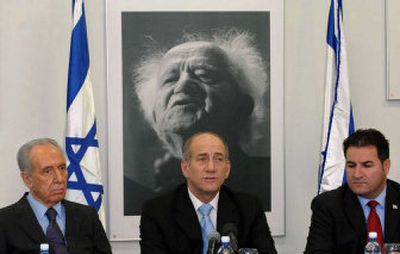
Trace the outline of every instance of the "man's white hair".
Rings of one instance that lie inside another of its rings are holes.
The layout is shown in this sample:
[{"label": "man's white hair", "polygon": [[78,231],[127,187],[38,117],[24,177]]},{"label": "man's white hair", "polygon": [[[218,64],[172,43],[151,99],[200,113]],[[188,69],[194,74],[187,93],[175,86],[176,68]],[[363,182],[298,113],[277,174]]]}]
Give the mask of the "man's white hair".
[{"label": "man's white hair", "polygon": [[[254,101],[253,117],[258,118],[265,110],[262,101],[269,84],[268,75],[267,76],[268,67],[261,57],[261,53],[256,47],[254,41],[254,36],[245,31],[240,31],[236,29],[230,29],[226,31],[219,31],[211,36],[206,36],[203,34],[185,34],[180,44],[189,42],[202,41],[211,43],[223,51],[228,59],[229,71],[236,81],[240,89],[243,93],[251,96]],[[158,73],[161,62],[167,50],[158,48],[156,49],[152,48],[149,54],[141,60],[138,66],[134,71],[134,76],[135,90],[140,102],[146,120],[154,126],[153,112],[155,103],[155,94],[159,88],[158,79]]]}]

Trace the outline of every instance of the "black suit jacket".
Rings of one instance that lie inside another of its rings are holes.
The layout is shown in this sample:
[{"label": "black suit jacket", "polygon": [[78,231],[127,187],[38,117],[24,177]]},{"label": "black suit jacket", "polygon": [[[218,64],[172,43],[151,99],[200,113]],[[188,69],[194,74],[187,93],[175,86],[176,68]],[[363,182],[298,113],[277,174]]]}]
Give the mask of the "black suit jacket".
[{"label": "black suit jacket", "polygon": [[[180,185],[177,189],[152,200],[148,202],[143,206],[140,229],[141,235],[140,245],[142,254],[201,254],[203,246],[201,231],[201,227],[196,212],[190,199],[186,185]],[[273,240],[268,227],[264,213],[261,208],[261,205],[257,198],[248,194],[233,192],[226,187],[222,187],[220,193],[218,205],[217,222],[217,231],[220,232],[226,223],[234,223],[238,229],[238,243],[239,247],[252,247],[257,248],[260,254],[267,254],[276,253]]]},{"label": "black suit jacket", "polygon": [[[321,194],[314,198],[312,202],[311,208],[313,212],[311,222],[305,253],[363,253],[364,247],[366,243],[366,223],[364,213],[356,195],[350,189],[347,184],[337,189]],[[385,206],[384,242],[400,242],[400,185],[388,179]]]},{"label": "black suit jacket", "polygon": [[[35,254],[39,253],[40,243],[45,243],[46,239],[45,235],[27,199],[25,194],[18,202],[0,210],[0,254],[29,253]],[[111,253],[111,248],[101,223],[96,212],[93,208],[65,200],[62,200],[66,213],[66,230],[65,235],[68,246],[69,254]]]}]

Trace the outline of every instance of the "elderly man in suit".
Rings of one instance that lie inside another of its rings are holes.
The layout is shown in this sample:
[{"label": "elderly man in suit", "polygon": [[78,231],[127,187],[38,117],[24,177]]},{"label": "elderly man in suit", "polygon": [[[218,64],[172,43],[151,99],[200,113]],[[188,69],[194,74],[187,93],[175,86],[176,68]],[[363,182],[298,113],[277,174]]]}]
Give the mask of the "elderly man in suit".
[{"label": "elderly man in suit", "polygon": [[50,243],[50,253],[65,254],[111,253],[111,248],[102,225],[95,210],[90,207],[65,200],[68,173],[64,156],[57,142],[51,139],[44,138],[33,140],[23,145],[19,150],[17,156],[21,177],[23,181],[29,190],[18,202],[0,210],[0,254],[25,253],[38,254],[41,243]]},{"label": "elderly man in suit", "polygon": [[400,242],[400,185],[386,178],[390,170],[389,143],[381,132],[374,129],[367,129],[356,131],[344,141],[343,146],[346,162],[346,169],[347,183],[337,189],[321,194],[314,198],[311,206],[313,213],[305,253],[362,253],[367,240],[368,232],[377,231],[378,239],[382,247],[383,242]]},{"label": "elderly man in suit", "polygon": [[[174,190],[147,202],[143,207],[140,227],[141,237],[141,254],[160,254],[164,253],[185,254],[196,254],[205,253],[207,246],[207,230],[211,231],[215,230],[222,232],[223,227],[229,223],[235,225],[237,230],[238,247],[250,247],[257,248],[260,254],[270,254],[276,252],[266,219],[259,200],[253,195],[235,192],[223,185],[230,173],[231,166],[228,156],[228,147],[219,135],[209,132],[201,132],[191,136],[184,144],[184,158],[181,162],[181,169],[187,183],[179,186]],[[202,210],[208,206],[207,214]]]}]

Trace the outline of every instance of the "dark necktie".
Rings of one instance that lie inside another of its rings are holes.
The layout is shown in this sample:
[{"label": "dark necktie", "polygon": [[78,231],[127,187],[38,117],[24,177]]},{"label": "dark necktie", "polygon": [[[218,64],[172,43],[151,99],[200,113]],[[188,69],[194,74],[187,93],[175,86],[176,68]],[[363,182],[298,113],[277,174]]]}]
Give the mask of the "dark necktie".
[{"label": "dark necktie", "polygon": [[378,203],[377,201],[373,200],[372,200],[368,202],[368,206],[370,207],[370,212],[367,221],[367,238],[369,232],[377,232],[377,240],[382,249],[383,247],[383,236],[381,223],[378,215],[376,211],[376,207]]},{"label": "dark necktie", "polygon": [[56,220],[57,212],[53,208],[49,208],[46,213],[46,215],[49,220],[49,224],[46,231],[46,237],[49,243],[55,254],[68,254],[67,248],[65,242],[63,235],[58,225]]}]

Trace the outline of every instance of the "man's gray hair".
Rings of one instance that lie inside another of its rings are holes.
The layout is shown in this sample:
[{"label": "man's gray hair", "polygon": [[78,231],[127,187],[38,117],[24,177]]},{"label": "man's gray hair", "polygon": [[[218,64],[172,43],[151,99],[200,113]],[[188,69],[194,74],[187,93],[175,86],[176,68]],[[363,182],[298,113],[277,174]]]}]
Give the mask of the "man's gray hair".
[{"label": "man's gray hair", "polygon": [[[243,93],[250,95],[254,101],[254,108],[253,112],[257,118],[265,110],[262,101],[269,84],[267,71],[268,67],[261,57],[261,54],[255,45],[254,36],[247,32],[232,28],[226,31],[219,31],[210,36],[202,34],[185,34],[182,41],[179,44],[198,41],[209,42],[220,48],[225,54],[228,60],[229,70],[228,70],[235,79]],[[149,54],[142,59],[138,66],[134,71],[135,90],[140,102],[146,119],[149,123],[154,124],[153,115],[152,111],[155,103],[154,95],[158,89],[158,79],[157,74],[162,60],[168,49],[162,49],[153,45],[151,49],[148,50]]]},{"label": "man's gray hair", "polygon": [[31,170],[31,162],[30,153],[33,148],[37,145],[46,144],[50,144],[57,148],[63,154],[63,150],[55,140],[50,138],[39,138],[30,141],[22,145],[19,149],[17,153],[17,161],[19,168],[21,172],[30,172]]},{"label": "man's gray hair", "polygon": [[199,136],[202,135],[206,134],[211,135],[219,139],[223,144],[225,152],[225,159],[228,160],[229,160],[229,150],[228,145],[224,138],[220,135],[214,132],[208,131],[200,131],[202,132],[198,132],[189,137],[184,143],[183,150],[183,159],[189,163],[191,159],[190,147],[194,139]]}]

